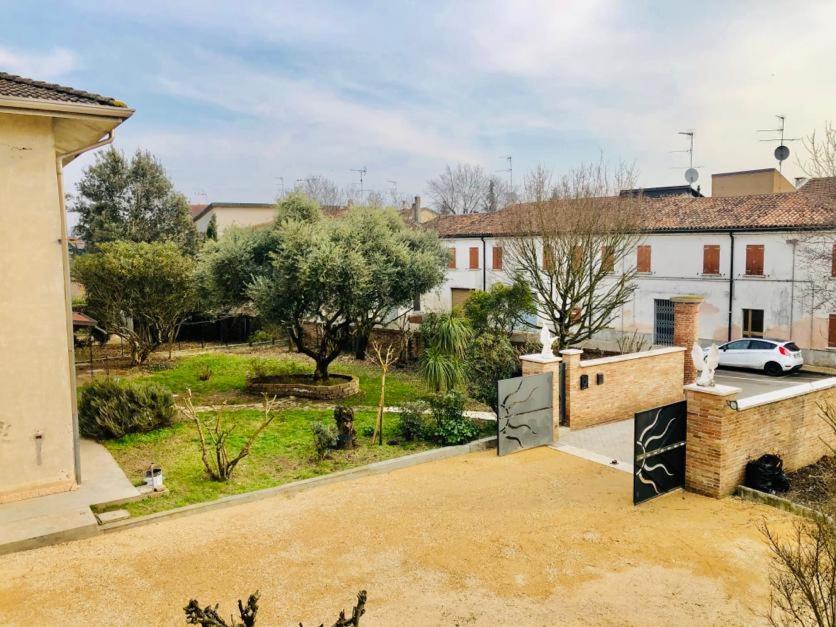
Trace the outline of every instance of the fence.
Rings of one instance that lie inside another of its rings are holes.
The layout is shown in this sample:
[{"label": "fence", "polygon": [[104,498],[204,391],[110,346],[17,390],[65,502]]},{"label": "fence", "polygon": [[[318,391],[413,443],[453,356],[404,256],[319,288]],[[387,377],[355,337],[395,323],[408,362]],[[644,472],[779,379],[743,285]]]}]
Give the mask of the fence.
[{"label": "fence", "polygon": [[836,446],[836,434],[821,417],[821,403],[834,400],[836,393],[836,377],[736,400],[740,389],[721,385],[708,388],[691,385],[685,386],[688,404],[686,487],[700,493],[716,497],[730,495],[743,480],[747,462],[766,453],[782,456],[785,470],[791,471],[813,463],[832,450],[827,445]]}]

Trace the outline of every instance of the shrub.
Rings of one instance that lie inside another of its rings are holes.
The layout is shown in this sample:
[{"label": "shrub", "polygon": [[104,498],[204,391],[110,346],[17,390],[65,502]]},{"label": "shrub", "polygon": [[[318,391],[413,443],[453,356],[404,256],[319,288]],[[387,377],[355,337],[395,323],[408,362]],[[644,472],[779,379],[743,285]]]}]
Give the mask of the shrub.
[{"label": "shrub", "polygon": [[320,422],[314,422],[311,426],[315,451],[318,459],[322,459],[327,455],[328,451],[335,448],[337,444],[337,434],[336,430],[333,426],[324,424]]},{"label": "shrub", "polygon": [[518,372],[517,356],[509,339],[504,333],[495,333],[487,332],[474,339],[467,361],[467,384],[470,395],[474,398],[491,406],[494,412],[498,414],[498,381],[515,376]]},{"label": "shrub", "polygon": [[438,394],[430,399],[430,405],[434,423],[431,433],[432,438],[445,446],[462,444],[474,440],[478,434],[478,428],[473,422],[464,417],[464,398],[458,391],[450,391],[444,394]]},{"label": "shrub", "polygon": [[197,374],[197,378],[201,381],[208,381],[211,377],[214,371],[207,365],[203,365],[205,366],[200,367]]},{"label": "shrub", "polygon": [[157,384],[138,382],[124,382],[109,378],[101,378],[95,380],[81,391],[79,406],[79,429],[82,436],[95,439],[108,439],[119,438],[127,434],[147,432],[171,425],[175,415],[172,393]]},{"label": "shrub", "polygon": [[415,402],[404,403],[401,409],[396,426],[396,431],[398,435],[406,441],[413,441],[424,437],[427,429],[425,412],[428,408],[427,403],[420,401],[413,401]]},{"label": "shrub", "polygon": [[375,429],[373,425],[366,425],[362,427],[361,432],[363,436],[371,438],[374,434]]},{"label": "shrub", "polygon": [[265,343],[274,342],[274,337],[270,333],[263,329],[259,329],[251,334],[250,335],[247,340],[249,344]]}]

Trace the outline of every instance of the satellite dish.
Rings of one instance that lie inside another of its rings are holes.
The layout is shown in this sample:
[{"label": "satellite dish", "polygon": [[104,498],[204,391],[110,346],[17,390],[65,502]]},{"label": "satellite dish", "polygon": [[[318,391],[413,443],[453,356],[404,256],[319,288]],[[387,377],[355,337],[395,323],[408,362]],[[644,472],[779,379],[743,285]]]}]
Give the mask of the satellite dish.
[{"label": "satellite dish", "polygon": [[694,168],[688,168],[685,172],[684,176],[686,181],[690,184],[694,183],[698,180],[699,176],[698,171]]},{"label": "satellite dish", "polygon": [[789,148],[783,145],[780,145],[775,149],[774,154],[775,158],[780,162],[785,160],[790,156],[790,152]]}]

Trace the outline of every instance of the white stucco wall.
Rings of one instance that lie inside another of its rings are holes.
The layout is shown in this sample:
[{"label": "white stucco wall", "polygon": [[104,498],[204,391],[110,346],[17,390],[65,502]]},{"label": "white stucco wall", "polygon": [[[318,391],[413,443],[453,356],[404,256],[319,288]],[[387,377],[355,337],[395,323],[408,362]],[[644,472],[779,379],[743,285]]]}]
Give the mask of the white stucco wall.
[{"label": "white stucco wall", "polygon": [[[798,232],[735,232],[734,257],[734,299],[732,305],[732,339],[742,337],[743,308],[764,309],[764,332],[766,336],[791,339],[805,350],[805,357],[809,363],[836,364],[836,351],[827,349],[828,311],[811,312],[810,299],[805,296],[805,267],[798,254],[794,257],[792,240],[801,237]],[[705,342],[726,341],[728,334],[729,290],[731,241],[728,233],[686,233],[682,234],[655,234],[647,236],[643,243],[651,246],[651,273],[638,276],[636,293],[611,325],[616,332],[637,330],[652,336],[654,321],[654,300],[685,294],[699,294],[705,298],[700,315],[700,337]],[[457,269],[449,270],[445,285],[422,298],[422,309],[429,311],[450,309],[452,287],[483,289],[482,241],[478,238],[443,239],[443,244],[457,248]],[[745,276],[747,244],[764,245],[764,277]],[[711,244],[720,246],[720,275],[703,276],[703,246]],[[495,281],[508,281],[508,272],[491,270],[492,246],[503,244],[501,239],[485,238],[488,263],[485,282],[488,289]],[[478,245],[480,254],[480,270],[467,270],[469,259],[468,248]],[[508,267],[510,260],[506,253],[504,263]],[[628,260],[635,264],[635,256]]]},{"label": "white stucco wall", "polygon": [[218,234],[222,235],[226,229],[233,225],[242,227],[262,225],[269,223],[275,219],[276,207],[272,205],[249,207],[226,207],[222,205],[215,205],[195,222],[195,226],[198,232],[205,233],[212,215],[216,215]]},{"label": "white stucco wall", "polygon": [[0,300],[0,501],[68,489],[74,485],[74,462],[71,387],[63,263],[65,237],[62,232],[52,119],[48,117],[0,114],[0,283],[3,287],[3,296]]}]

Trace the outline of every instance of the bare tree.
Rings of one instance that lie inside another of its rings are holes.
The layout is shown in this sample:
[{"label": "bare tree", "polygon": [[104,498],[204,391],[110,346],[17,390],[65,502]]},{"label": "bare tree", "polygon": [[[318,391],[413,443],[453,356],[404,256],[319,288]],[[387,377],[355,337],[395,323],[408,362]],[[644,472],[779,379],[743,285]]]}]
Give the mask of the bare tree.
[{"label": "bare tree", "polygon": [[231,457],[226,445],[230,437],[235,434],[236,426],[235,422],[224,418],[223,408],[214,410],[214,419],[208,426],[204,424],[193,404],[190,389],[181,410],[188,418],[195,423],[198,432],[202,459],[206,472],[213,481],[228,481],[239,463],[249,455],[252,446],[260,434],[270,425],[277,415],[273,410],[276,404],[276,398],[270,398],[264,394],[263,405],[264,418],[235,455]]},{"label": "bare tree", "polygon": [[453,167],[447,165],[443,173],[428,182],[429,193],[437,210],[443,214],[456,215],[495,211],[504,207],[514,200],[514,194],[509,185],[496,175],[490,175],[480,166],[460,163]]},{"label": "bare tree", "polygon": [[329,179],[319,175],[313,175],[297,181],[294,191],[302,193],[322,206],[338,206],[343,204],[346,200],[346,194],[336,183]]},{"label": "bare tree", "polygon": [[524,200],[530,202],[544,202],[552,197],[554,193],[554,184],[552,180],[552,173],[542,164],[538,164],[535,169],[525,175],[523,185]]},{"label": "bare tree", "polygon": [[511,273],[530,286],[537,302],[538,312],[552,328],[558,348],[565,348],[585,340],[610,325],[620,309],[630,298],[635,289],[635,250],[642,239],[638,200],[631,197],[618,197],[617,191],[631,185],[632,172],[621,167],[612,176],[603,162],[578,168],[562,179],[548,199],[516,206],[509,210],[509,231],[514,234],[505,240]]},{"label": "bare tree", "polygon": [[823,136],[817,137],[815,131],[801,140],[807,153],[807,159],[803,161],[799,160],[799,165],[804,173],[810,177],[836,177],[836,129],[831,122],[825,121]]},{"label": "bare tree", "polygon": [[386,377],[392,365],[396,363],[403,351],[405,341],[405,335],[401,334],[398,341],[384,343],[376,340],[371,343],[373,359],[379,367],[381,376],[379,399],[376,418],[372,440],[381,446],[383,443],[383,420],[385,401],[385,393]]}]

